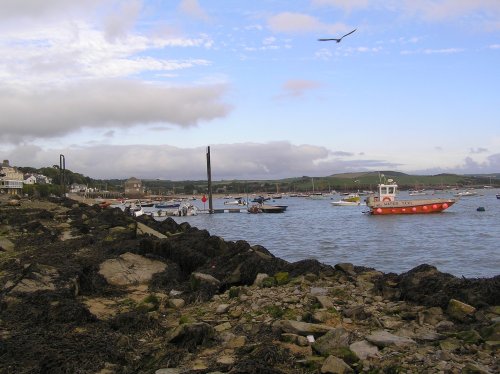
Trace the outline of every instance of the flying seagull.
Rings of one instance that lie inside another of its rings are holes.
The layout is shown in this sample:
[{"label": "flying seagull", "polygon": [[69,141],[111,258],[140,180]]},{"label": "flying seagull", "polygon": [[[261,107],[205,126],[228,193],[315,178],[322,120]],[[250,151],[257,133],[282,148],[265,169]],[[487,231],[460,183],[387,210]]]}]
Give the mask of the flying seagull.
[{"label": "flying seagull", "polygon": [[350,32],[344,35],[340,38],[323,38],[317,40],[319,41],[336,41],[338,43],[346,36],[351,34],[355,32],[358,29],[355,29]]}]

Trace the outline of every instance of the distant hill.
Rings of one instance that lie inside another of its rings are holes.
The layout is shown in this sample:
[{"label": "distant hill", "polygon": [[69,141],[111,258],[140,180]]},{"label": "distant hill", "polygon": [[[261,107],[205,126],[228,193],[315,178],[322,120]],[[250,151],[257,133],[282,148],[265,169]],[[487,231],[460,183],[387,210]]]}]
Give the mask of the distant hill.
[{"label": "distant hill", "polygon": [[[212,180],[213,192],[237,194],[264,192],[274,193],[311,192],[341,191],[374,190],[383,178],[395,180],[401,189],[424,188],[432,189],[449,188],[482,187],[486,185],[491,185],[495,187],[500,187],[500,173],[468,175],[461,175],[445,173],[434,175],[412,175],[401,172],[389,170],[377,172],[361,172],[341,173],[318,177],[304,176],[273,180]],[[207,193],[207,180],[188,180],[182,181],[142,179],[145,186],[154,194],[182,193],[186,194]],[[80,183],[103,190],[118,191],[122,190],[125,179],[110,179],[104,180],[94,179],[66,170],[66,182],[71,183]],[[29,167],[19,167],[24,172],[38,172],[53,178],[56,184],[59,178],[59,169],[55,166],[37,169]]]}]

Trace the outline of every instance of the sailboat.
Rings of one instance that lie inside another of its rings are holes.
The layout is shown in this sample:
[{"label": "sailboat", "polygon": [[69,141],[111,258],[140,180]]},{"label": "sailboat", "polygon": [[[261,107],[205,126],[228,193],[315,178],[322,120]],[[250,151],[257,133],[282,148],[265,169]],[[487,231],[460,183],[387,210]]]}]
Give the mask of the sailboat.
[{"label": "sailboat", "polygon": [[320,200],[325,198],[321,192],[316,193],[315,190],[314,182],[314,178],[312,177],[311,176],[312,188],[312,192],[313,193],[309,194],[308,198],[313,199]]}]

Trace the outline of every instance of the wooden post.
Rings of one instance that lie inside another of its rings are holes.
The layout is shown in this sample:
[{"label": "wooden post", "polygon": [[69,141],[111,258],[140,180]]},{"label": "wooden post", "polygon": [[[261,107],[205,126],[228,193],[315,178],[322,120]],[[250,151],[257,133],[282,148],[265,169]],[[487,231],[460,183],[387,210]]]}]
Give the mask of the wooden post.
[{"label": "wooden post", "polygon": [[207,162],[207,170],[208,190],[209,212],[210,214],[213,213],[212,191],[211,176],[211,171],[210,152],[210,145],[209,147],[208,145],[206,154]]},{"label": "wooden post", "polygon": [[60,184],[62,189],[62,193],[63,197],[66,197],[66,189],[65,170],[65,156],[62,154],[60,154],[60,165],[59,169],[60,175]]}]

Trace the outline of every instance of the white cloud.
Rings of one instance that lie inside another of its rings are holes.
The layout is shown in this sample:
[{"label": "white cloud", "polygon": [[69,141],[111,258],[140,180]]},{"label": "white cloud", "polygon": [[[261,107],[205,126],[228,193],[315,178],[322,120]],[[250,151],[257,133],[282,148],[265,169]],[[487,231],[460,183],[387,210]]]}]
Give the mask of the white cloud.
[{"label": "white cloud", "polygon": [[138,0],[130,0],[123,3],[118,10],[108,16],[105,22],[105,31],[106,39],[112,42],[124,37],[133,27],[139,15],[142,8],[142,1]]},{"label": "white cloud", "polygon": [[307,14],[287,12],[283,12],[272,16],[268,18],[268,25],[271,30],[275,32],[292,33],[311,33],[315,32],[335,33],[345,32],[352,29],[342,23],[329,24],[323,23],[316,18]]},{"label": "white cloud", "polygon": [[105,34],[84,22],[77,21],[66,23],[56,23],[50,26],[34,26],[29,30],[17,30],[0,34],[0,76],[3,84],[24,85],[58,84],[69,80],[108,77],[120,77],[138,74],[145,71],[165,72],[203,65],[208,65],[209,61],[197,59],[172,60],[150,57],[137,57],[137,55],[167,47],[210,47],[212,41],[203,35],[196,39],[147,37],[135,34],[123,36],[119,41],[111,43],[105,38]]},{"label": "white cloud", "polygon": [[500,29],[500,2],[496,0],[392,0],[311,0],[313,5],[318,6],[337,8],[341,9],[347,12],[362,11],[369,9],[383,10],[398,13],[405,17],[421,19],[430,22],[439,22],[443,21],[469,17],[470,20],[476,24],[482,24],[486,30],[494,31]]},{"label": "white cloud", "polygon": [[410,14],[417,16],[429,21],[437,21],[456,18],[474,13],[480,14],[487,18],[491,17],[499,19],[500,13],[500,2],[496,0],[424,0],[420,1],[406,0],[403,3],[403,11]]},{"label": "white cloud", "polygon": [[199,0],[181,0],[179,7],[180,10],[184,13],[190,16],[200,20],[206,21],[210,20],[210,18],[206,12],[200,5],[198,1]]},{"label": "white cloud", "polygon": [[103,4],[116,2],[113,0],[91,0],[79,1],[57,0],[2,0],[0,3],[0,20],[29,18],[34,19],[50,16],[59,16],[69,12],[79,12],[87,10],[93,10],[98,6]]},{"label": "white cloud", "polygon": [[191,126],[225,116],[230,112],[230,106],[222,101],[226,87],[221,85],[186,87],[170,87],[129,80],[91,80],[51,89],[33,91],[0,89],[0,130],[0,139],[7,141],[18,141],[34,138],[49,138],[71,133],[83,127],[105,128],[120,127],[129,127],[140,124],[161,123],[168,123],[180,126]]},{"label": "white cloud", "polygon": [[[60,154],[64,154],[67,169],[95,178],[103,179],[112,178],[126,178],[132,176],[147,179],[157,178],[179,180],[206,179],[205,147],[183,149],[168,145],[153,146],[136,144],[123,146],[103,145],[44,150],[35,146],[21,146],[9,152],[0,153],[1,159],[9,159],[12,165],[41,167],[53,165],[58,162]],[[348,159],[353,155],[341,152],[336,155],[326,148],[312,145],[294,145],[287,142],[273,142],[269,143],[211,144],[212,176],[214,180],[227,179],[276,179],[303,175],[322,176],[340,172],[367,170],[366,166],[377,169],[390,168],[396,165],[384,161]]]},{"label": "white cloud", "polygon": [[426,54],[451,54],[460,53],[464,51],[464,49],[458,48],[446,48],[442,49],[427,49],[423,50],[423,53]]},{"label": "white cloud", "polygon": [[402,55],[410,55],[423,54],[427,55],[442,54],[446,55],[449,54],[455,54],[464,52],[465,50],[461,48],[445,48],[441,49],[434,49],[412,50],[403,50],[399,53]]},{"label": "white cloud", "polygon": [[286,81],[283,85],[283,89],[284,93],[277,98],[295,97],[299,97],[304,95],[308,91],[321,87],[321,83],[316,81],[311,80],[297,79],[293,79]]},{"label": "white cloud", "polygon": [[337,7],[345,10],[346,11],[351,11],[355,9],[362,9],[367,8],[370,4],[370,0],[312,0],[312,4],[318,6],[328,6]]}]

